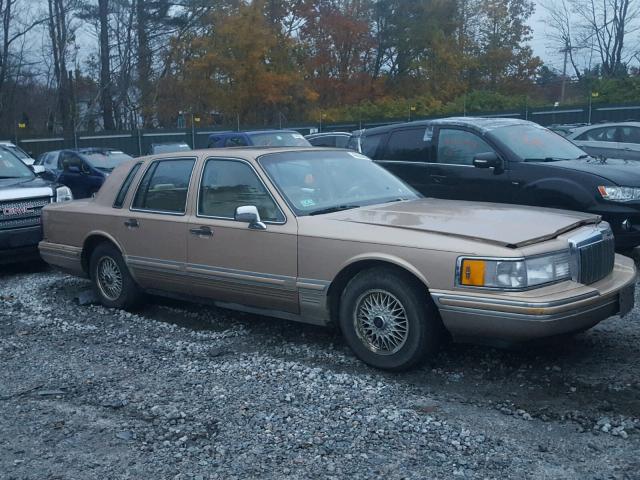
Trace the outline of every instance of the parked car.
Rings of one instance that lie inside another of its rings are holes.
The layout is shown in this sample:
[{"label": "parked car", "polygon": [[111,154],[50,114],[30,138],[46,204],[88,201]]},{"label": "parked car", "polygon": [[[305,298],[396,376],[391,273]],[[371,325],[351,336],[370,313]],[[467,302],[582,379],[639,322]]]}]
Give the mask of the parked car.
[{"label": "parked car", "polygon": [[616,245],[621,251],[640,245],[640,163],[621,160],[601,160],[593,158],[564,138],[532,122],[514,119],[478,118],[464,117],[406,123],[374,128],[365,131],[358,136],[361,152],[377,161],[424,195],[440,198],[531,205],[587,212],[600,215],[612,226],[616,239]]},{"label": "parked car", "polygon": [[299,146],[312,146],[299,132],[291,130],[263,130],[259,131],[233,132],[217,132],[209,136],[208,148],[220,148],[246,146],[290,147]]},{"label": "parked car", "polygon": [[71,189],[38,177],[33,170],[41,172],[43,167],[29,167],[13,154],[0,148],[0,264],[13,263],[32,260],[39,258],[38,249],[38,243],[42,238],[41,211],[44,206],[52,202],[64,202],[72,199]]},{"label": "parked car", "polygon": [[149,153],[152,155],[157,154],[189,151],[193,149],[186,143],[184,142],[167,142],[165,143],[152,143]]},{"label": "parked car", "polygon": [[37,163],[45,168],[46,172],[44,176],[50,180],[54,180],[70,188],[74,197],[78,199],[90,197],[97,192],[113,169],[122,163],[129,161],[132,157],[119,150],[114,150],[95,148],[87,148],[78,150],[63,150],[48,152],[39,157]]},{"label": "parked car", "polygon": [[24,163],[29,166],[34,165],[35,161],[29,154],[19,147],[12,143],[7,141],[0,141],[0,149],[8,150],[20,159]]},{"label": "parked car", "polygon": [[316,133],[305,136],[311,145],[316,146],[329,147],[346,148],[352,135],[350,132],[322,132],[320,133]]},{"label": "parked car", "polygon": [[592,156],[597,157],[613,158],[633,160],[640,160],[640,122],[623,122],[619,123],[604,123],[585,126],[574,128],[565,136]]},{"label": "parked car", "polygon": [[45,237],[39,247],[45,261],[76,274],[91,277],[99,300],[107,307],[132,308],[141,301],[143,291],[206,299],[222,307],[320,325],[337,322],[354,354],[372,366],[393,370],[409,368],[435,352],[447,331],[457,340],[515,342],[584,330],[612,315],[627,313],[632,307],[636,272],[632,259],[614,254],[612,232],[598,215],[486,203],[423,199],[403,182],[361,154],[347,151],[311,148],[261,149],[235,149],[232,155],[210,150],[150,157],[131,162],[116,169],[94,199],[47,206],[44,211]]}]

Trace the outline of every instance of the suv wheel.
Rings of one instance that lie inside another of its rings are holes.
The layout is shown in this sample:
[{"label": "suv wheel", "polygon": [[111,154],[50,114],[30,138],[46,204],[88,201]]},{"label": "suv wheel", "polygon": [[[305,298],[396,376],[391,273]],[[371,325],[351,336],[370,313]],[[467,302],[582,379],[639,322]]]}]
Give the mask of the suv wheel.
[{"label": "suv wheel", "polygon": [[436,308],[426,291],[416,286],[416,281],[409,275],[391,268],[376,268],[360,272],[350,281],[343,292],[340,305],[339,323],[346,341],[357,357],[373,367],[394,371],[406,370],[416,365],[437,351],[442,339],[443,328]]},{"label": "suv wheel", "polygon": [[103,305],[110,308],[131,309],[139,305],[142,299],[142,293],[131,276],[120,252],[112,244],[104,243],[97,246],[91,255],[90,264],[90,273],[95,292]]}]

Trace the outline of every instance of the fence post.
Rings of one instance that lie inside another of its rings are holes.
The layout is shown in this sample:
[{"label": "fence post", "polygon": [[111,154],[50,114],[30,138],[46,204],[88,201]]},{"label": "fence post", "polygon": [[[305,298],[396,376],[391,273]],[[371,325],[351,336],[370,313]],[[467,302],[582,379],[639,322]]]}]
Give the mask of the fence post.
[{"label": "fence post", "polygon": [[141,131],[139,127],[137,128],[138,144],[138,152],[139,152],[138,156],[142,156],[143,155],[142,150],[142,146]]}]

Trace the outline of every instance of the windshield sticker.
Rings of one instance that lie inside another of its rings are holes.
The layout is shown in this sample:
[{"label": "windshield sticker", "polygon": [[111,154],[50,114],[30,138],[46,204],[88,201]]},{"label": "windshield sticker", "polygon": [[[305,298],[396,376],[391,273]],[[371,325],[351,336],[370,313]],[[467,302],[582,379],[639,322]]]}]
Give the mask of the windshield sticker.
[{"label": "windshield sticker", "polygon": [[311,207],[315,205],[315,201],[312,199],[304,199],[300,201],[301,206],[306,208]]},{"label": "windshield sticker", "polygon": [[366,156],[356,152],[348,152],[348,154],[355,158],[360,159],[364,159],[368,160],[369,158]]},{"label": "windshield sticker", "polygon": [[302,139],[305,137],[302,135],[297,133],[294,133],[293,135],[292,133],[292,137],[296,139]]}]

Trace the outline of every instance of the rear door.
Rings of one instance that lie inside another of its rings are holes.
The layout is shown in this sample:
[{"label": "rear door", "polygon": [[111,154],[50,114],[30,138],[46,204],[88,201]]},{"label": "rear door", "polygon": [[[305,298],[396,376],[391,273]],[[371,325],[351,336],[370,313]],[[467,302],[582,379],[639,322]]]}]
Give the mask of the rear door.
[{"label": "rear door", "polygon": [[476,168],[473,164],[474,157],[479,154],[493,152],[501,156],[495,148],[475,132],[461,128],[440,126],[435,130],[435,161],[430,171],[432,184],[431,188],[435,196],[448,199],[499,202],[510,203],[514,192],[510,180],[508,163],[504,157],[505,169],[501,170],[489,168]]},{"label": "rear door", "polygon": [[[298,313],[299,307],[296,282],[297,272],[297,223],[293,215],[287,218],[257,172],[248,161],[230,158],[209,158],[204,165],[194,213],[189,224],[187,270],[194,293],[220,301],[265,309]],[[234,221],[236,207],[253,205],[257,208],[266,229],[251,229],[247,223]]]},{"label": "rear door", "polygon": [[437,192],[432,187],[431,176],[434,172],[432,162],[432,148],[433,126],[421,126],[419,127],[407,127],[391,131],[379,157],[378,163],[403,180],[425,196],[437,196]]},{"label": "rear door", "polygon": [[143,288],[190,293],[190,287],[185,280],[188,222],[187,212],[190,186],[196,159],[192,157],[177,157],[158,160],[149,163],[138,185],[128,210],[123,209],[115,227],[128,264],[134,276]]}]

